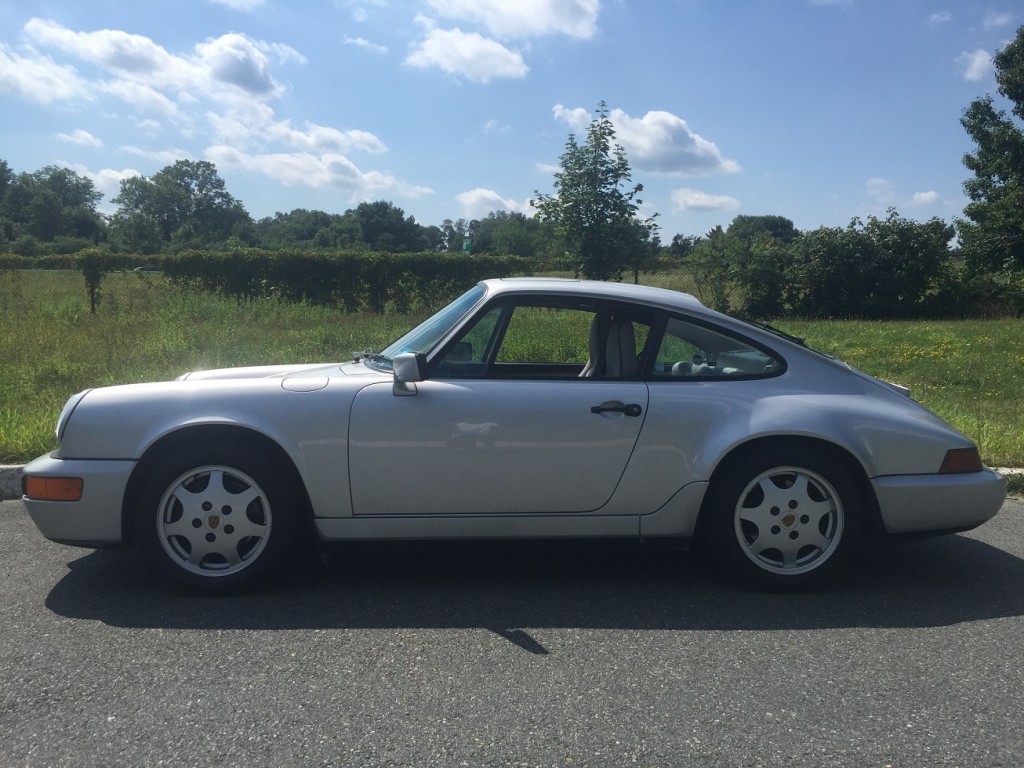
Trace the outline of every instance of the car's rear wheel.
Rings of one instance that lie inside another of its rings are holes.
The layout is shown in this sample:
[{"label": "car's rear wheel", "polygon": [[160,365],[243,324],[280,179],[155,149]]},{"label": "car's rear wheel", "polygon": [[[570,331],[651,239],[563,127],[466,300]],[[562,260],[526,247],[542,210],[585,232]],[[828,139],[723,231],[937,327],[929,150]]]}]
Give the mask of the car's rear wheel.
[{"label": "car's rear wheel", "polygon": [[259,456],[231,446],[210,446],[186,456],[169,457],[151,472],[141,493],[137,522],[144,557],[155,559],[164,572],[183,585],[199,591],[219,593],[248,587],[265,580],[291,553],[295,538],[297,504],[288,479]]},{"label": "car's rear wheel", "polygon": [[751,458],[730,469],[718,487],[711,529],[713,544],[727,566],[749,583],[772,588],[795,588],[808,585],[832,574],[849,560],[862,538],[861,493],[849,473],[838,464],[816,453],[794,450],[782,455]]}]

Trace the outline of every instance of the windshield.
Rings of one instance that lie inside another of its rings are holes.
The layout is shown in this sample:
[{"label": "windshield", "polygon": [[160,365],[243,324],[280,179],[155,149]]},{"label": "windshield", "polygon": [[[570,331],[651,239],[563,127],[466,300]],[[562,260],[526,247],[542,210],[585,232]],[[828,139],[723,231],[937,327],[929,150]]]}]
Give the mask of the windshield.
[{"label": "windshield", "polygon": [[474,287],[384,349],[380,354],[368,358],[368,362],[384,367],[390,368],[390,363],[396,355],[406,352],[428,353],[451,328],[470,311],[484,295],[484,289],[479,285]]}]

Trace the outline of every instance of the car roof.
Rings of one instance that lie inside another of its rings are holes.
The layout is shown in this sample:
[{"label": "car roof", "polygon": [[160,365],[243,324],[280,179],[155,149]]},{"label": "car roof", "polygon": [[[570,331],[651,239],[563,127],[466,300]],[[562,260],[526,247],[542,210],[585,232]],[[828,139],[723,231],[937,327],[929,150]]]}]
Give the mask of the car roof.
[{"label": "car roof", "polygon": [[496,295],[506,293],[553,293],[563,295],[575,295],[595,298],[616,299],[675,309],[707,309],[695,296],[687,293],[661,288],[623,283],[565,278],[539,277],[515,277],[484,280],[480,283],[486,287],[489,295]]}]

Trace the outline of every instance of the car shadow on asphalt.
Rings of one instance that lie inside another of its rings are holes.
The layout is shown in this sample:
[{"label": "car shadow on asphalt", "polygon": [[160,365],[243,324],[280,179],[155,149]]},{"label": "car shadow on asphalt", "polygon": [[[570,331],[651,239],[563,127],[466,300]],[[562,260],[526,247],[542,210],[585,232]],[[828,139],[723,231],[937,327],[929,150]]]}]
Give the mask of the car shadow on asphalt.
[{"label": "car shadow on asphalt", "polygon": [[95,620],[119,627],[193,629],[488,628],[528,651],[540,653],[526,628],[577,628],[663,630],[781,630],[843,628],[918,628],[1024,615],[1024,559],[967,536],[949,536],[920,542],[869,547],[856,567],[839,579],[812,591],[784,594],[747,590],[716,577],[701,556],[653,545],[619,541],[350,543],[331,552],[330,566],[296,569],[271,587],[258,592],[214,598],[184,594],[121,553],[97,551],[70,562],[69,571],[51,590],[45,604],[60,616]]}]

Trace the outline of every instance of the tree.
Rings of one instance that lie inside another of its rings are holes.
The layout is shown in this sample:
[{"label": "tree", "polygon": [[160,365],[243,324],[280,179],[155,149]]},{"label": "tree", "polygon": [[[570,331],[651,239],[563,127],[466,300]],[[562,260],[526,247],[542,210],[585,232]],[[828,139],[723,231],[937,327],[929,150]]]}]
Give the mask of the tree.
[{"label": "tree", "polygon": [[1024,268],[1024,131],[1019,123],[1024,117],[1024,25],[1014,39],[993,58],[999,93],[1012,103],[1012,116],[996,107],[990,94],[977,99],[965,110],[961,122],[976,145],[975,152],[965,155],[962,161],[975,176],[964,183],[964,189],[970,201],[964,208],[965,219],[957,222],[965,261],[974,273]]},{"label": "tree", "polygon": [[406,217],[403,209],[388,201],[362,202],[353,210],[346,212],[346,216],[351,214],[358,223],[362,242],[369,250],[388,252],[418,252],[425,249],[426,241],[422,228],[412,216]]},{"label": "tree", "polygon": [[645,243],[653,239],[658,229],[652,218],[640,220],[637,214],[642,201],[637,196],[643,189],[641,184],[631,185],[631,171],[623,148],[615,142],[615,131],[605,102],[601,101],[587,131],[585,143],[580,146],[574,134],[570,134],[560,161],[560,170],[554,174],[554,195],[535,193],[537,201],[531,201],[541,219],[552,223],[574,258],[577,270],[587,277],[595,279],[619,279]]},{"label": "tree", "polygon": [[112,220],[112,225],[127,247],[150,250],[154,244],[138,238],[139,233],[158,233],[160,246],[173,244],[180,247],[201,246],[225,242],[241,228],[251,227],[252,221],[242,204],[229,194],[214,165],[207,161],[179,160],[148,178],[138,176],[123,180],[119,194],[112,201],[120,206]]},{"label": "tree", "polygon": [[39,243],[52,243],[58,239],[75,244],[74,250],[100,242],[105,236],[105,222],[95,208],[102,198],[91,180],[67,168],[51,165],[33,173],[14,174],[5,162],[0,162],[0,238],[28,244],[28,237]]}]

